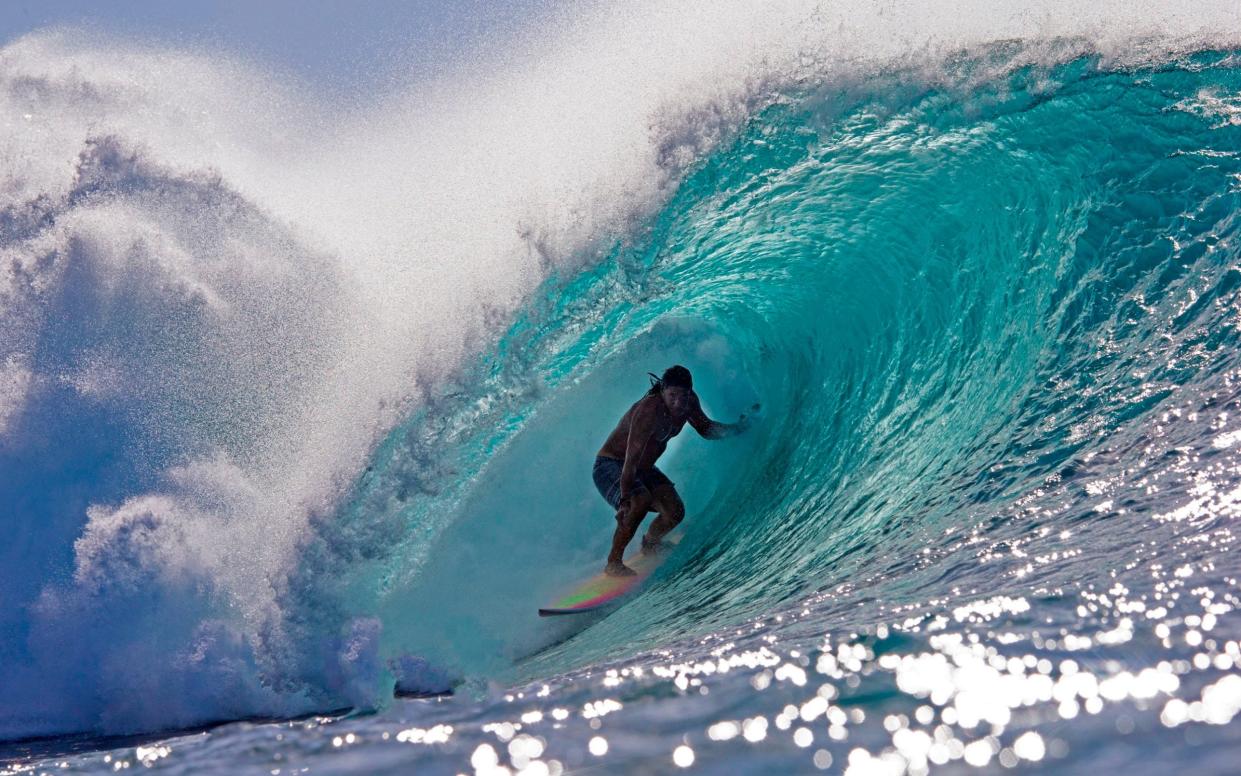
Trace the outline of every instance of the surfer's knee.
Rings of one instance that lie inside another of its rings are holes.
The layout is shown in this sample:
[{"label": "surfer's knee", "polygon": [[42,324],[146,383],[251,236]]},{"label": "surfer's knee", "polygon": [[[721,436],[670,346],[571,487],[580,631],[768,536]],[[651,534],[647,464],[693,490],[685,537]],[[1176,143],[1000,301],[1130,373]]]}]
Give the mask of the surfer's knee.
[{"label": "surfer's knee", "polygon": [[645,494],[633,496],[627,503],[623,503],[616,513],[616,520],[623,524],[631,523],[636,524],[640,522],[650,508],[651,503],[650,496]]},{"label": "surfer's knee", "polygon": [[667,510],[661,514],[674,526],[680,523],[684,517],[685,513],[685,509],[683,503],[678,499],[674,503],[667,506]]},{"label": "surfer's knee", "polygon": [[684,509],[683,505],[678,504],[676,505],[666,505],[664,508],[660,509],[656,524],[660,526],[660,533],[671,530],[681,522],[684,516]]},{"label": "surfer's knee", "polygon": [[656,505],[661,517],[675,526],[681,522],[685,514],[685,508],[683,503],[678,494],[670,490],[659,495]]}]

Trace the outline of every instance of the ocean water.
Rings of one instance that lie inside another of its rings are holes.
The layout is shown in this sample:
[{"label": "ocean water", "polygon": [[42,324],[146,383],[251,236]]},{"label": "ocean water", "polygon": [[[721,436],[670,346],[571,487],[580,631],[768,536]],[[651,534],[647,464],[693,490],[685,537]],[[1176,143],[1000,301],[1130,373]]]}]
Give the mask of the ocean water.
[{"label": "ocean water", "polygon": [[[1227,3],[1178,12],[1132,3],[1027,7],[780,4],[579,9],[482,57],[377,94],[324,94],[258,61],[71,30],[43,30],[0,48],[0,516],[0,773],[161,771],[239,773],[702,773],[1237,772],[1241,758],[1241,354],[1241,20]],[[717,442],[682,433],[661,462],[688,504],[682,542],[639,597],[595,616],[538,619],[536,609],[603,562],[613,522],[589,478],[594,451],[655,370],[685,363],[710,416],[726,422],[761,403],[749,433]]]}]

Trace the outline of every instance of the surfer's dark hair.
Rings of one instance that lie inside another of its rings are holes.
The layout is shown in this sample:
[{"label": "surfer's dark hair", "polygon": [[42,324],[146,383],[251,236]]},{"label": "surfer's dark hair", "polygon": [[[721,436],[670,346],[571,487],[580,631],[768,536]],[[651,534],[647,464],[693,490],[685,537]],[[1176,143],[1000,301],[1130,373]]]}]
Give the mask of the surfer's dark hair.
[{"label": "surfer's dark hair", "polygon": [[674,365],[665,370],[661,378],[649,372],[651,380],[651,389],[647,392],[651,395],[657,394],[664,387],[682,387],[688,390],[692,390],[692,375],[686,367],[679,365]]}]

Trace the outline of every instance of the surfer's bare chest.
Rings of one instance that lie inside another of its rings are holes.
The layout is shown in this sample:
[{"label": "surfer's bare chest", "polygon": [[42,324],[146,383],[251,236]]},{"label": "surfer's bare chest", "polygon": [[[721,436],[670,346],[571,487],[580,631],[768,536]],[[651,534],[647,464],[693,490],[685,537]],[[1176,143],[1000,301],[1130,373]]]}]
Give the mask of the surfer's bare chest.
[{"label": "surfer's bare chest", "polygon": [[[664,451],[670,439],[679,434],[685,425],[686,419],[677,420],[672,417],[657,396],[647,396],[632,405],[622,417],[600,450],[599,455],[620,460],[625,459],[631,433],[638,434],[639,453],[638,468],[646,468],[652,465]],[[659,403],[651,405],[652,413],[640,413],[644,402]],[[647,419],[634,419],[641,414],[646,414]]]}]

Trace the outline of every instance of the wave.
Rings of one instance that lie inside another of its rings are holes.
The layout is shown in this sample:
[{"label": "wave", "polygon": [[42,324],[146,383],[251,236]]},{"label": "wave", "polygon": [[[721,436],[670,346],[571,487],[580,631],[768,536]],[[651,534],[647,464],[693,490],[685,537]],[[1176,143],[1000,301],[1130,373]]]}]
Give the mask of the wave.
[{"label": "wave", "polygon": [[[480,81],[446,79],[366,108],[322,103],[306,90],[205,55],[58,32],[30,36],[0,50],[0,101],[18,123],[0,150],[12,163],[1,192],[0,502],[16,505],[1,577],[0,682],[13,690],[0,711],[0,736],[133,731],[386,702],[395,681],[433,691],[451,675],[480,679],[550,671],[735,622],[849,579],[934,594],[970,577],[937,562],[980,509],[1002,522],[1051,478],[1070,479],[1147,434],[1152,416],[1225,391],[1236,358],[1237,66],[1222,25],[1206,40],[1192,23],[1152,12],[1120,30],[1101,28],[1110,11],[992,20],[913,44],[867,12],[828,16],[791,5],[766,10],[596,12],[525,45],[524,56]],[[598,565],[610,526],[587,474],[596,445],[652,371],[677,361],[692,368],[708,411],[726,420],[758,399],[767,413],[754,434],[724,443],[678,442],[666,466],[690,506],[687,542],[659,588],[532,664],[513,661],[563,635],[527,615],[574,571]]]},{"label": "wave", "polygon": [[[533,678],[731,625],[847,583],[883,600],[952,598],[955,591],[991,589],[986,564],[956,559],[962,544],[1005,537],[1018,546],[1056,522],[1098,517],[1099,493],[1121,493],[1147,462],[1185,447],[1213,449],[1214,427],[1160,431],[1160,414],[1204,415],[1234,396],[1237,295],[1236,228],[1238,141],[1229,95],[1236,95],[1235,54],[1204,52],[1182,60],[1133,70],[1102,68],[1095,57],[1016,69],[999,78],[956,88],[913,88],[896,76],[873,94],[824,90],[795,94],[755,116],[738,139],[689,175],[645,239],[586,275],[547,285],[542,303],[507,334],[487,368],[499,385],[486,391],[488,413],[477,413],[477,394],[455,428],[488,429],[452,445],[483,465],[453,467],[468,492],[426,566],[390,596],[384,631],[406,647],[479,673],[493,672],[548,638],[523,615],[567,576],[564,568],[593,569],[607,552],[609,515],[589,486],[588,466],[601,434],[643,389],[644,372],[678,361],[691,367],[709,412],[728,420],[759,399],[768,410],[754,435],[724,444],[678,439],[666,465],[690,504],[688,547],[661,586],[515,675]],[[419,420],[377,461],[377,483],[441,443],[400,442]],[[526,396],[501,383],[512,376],[542,375],[547,395]],[[1160,498],[1128,496],[1119,514],[1161,511]],[[958,62],[966,74],[1008,54],[1002,49]]]}]

